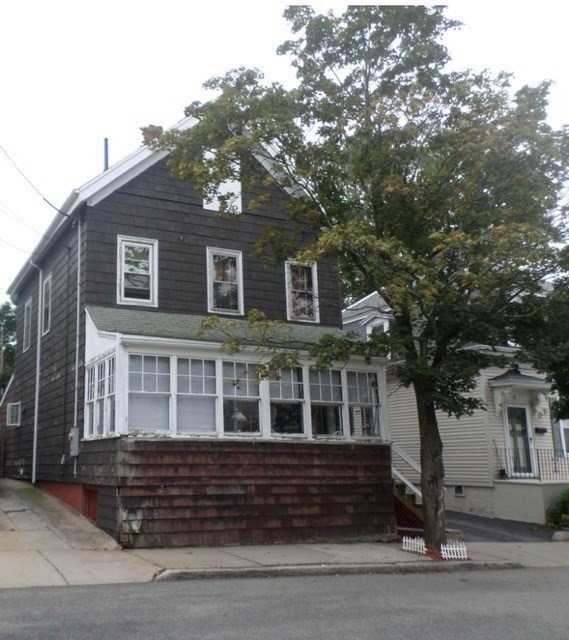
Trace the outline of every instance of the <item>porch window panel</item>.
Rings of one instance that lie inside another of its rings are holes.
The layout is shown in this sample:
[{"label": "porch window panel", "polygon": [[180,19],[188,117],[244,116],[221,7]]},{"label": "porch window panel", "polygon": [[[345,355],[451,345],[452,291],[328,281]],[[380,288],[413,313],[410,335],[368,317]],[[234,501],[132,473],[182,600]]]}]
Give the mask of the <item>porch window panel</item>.
[{"label": "porch window panel", "polygon": [[303,406],[301,403],[287,402],[277,402],[271,401],[271,432],[279,434],[303,434]]},{"label": "porch window panel", "polygon": [[216,407],[215,361],[198,359],[178,358],[177,363],[177,433],[210,433],[216,431]]},{"label": "porch window panel", "polygon": [[271,424],[271,432],[279,434],[302,434],[304,430],[303,411],[303,385],[302,368],[294,367],[280,371],[279,379],[270,380],[269,389],[271,402],[270,406]]},{"label": "porch window panel", "polygon": [[315,436],[336,435],[342,435],[341,405],[328,404],[311,404],[312,431]]},{"label": "porch window panel", "polygon": [[178,433],[210,433],[215,432],[216,428],[215,419],[215,397],[209,397],[186,395],[179,395],[177,399],[177,429]]},{"label": "porch window panel", "polygon": [[169,431],[169,395],[155,393],[151,394],[141,393],[129,393],[129,430],[138,430]]},{"label": "porch window panel", "polygon": [[347,375],[350,429],[351,435],[357,437],[364,437],[379,436],[379,386],[376,372],[347,371]]},{"label": "porch window panel", "polygon": [[224,413],[223,417],[224,433],[260,433],[259,399],[240,399],[224,398],[223,409]]}]

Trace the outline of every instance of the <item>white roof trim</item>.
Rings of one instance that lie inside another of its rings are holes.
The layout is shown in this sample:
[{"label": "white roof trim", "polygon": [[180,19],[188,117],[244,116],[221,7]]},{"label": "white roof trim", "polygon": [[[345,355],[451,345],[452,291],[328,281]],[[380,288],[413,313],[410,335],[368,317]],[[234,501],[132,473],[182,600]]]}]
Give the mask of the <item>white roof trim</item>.
[{"label": "white roof trim", "polygon": [[[65,224],[67,218],[71,217],[82,204],[95,205],[113,192],[168,155],[168,151],[155,151],[143,146],[80,187],[72,191],[59,210],[60,214],[56,215],[43,237],[32,253],[37,256],[43,252],[59,229]],[[8,289],[8,294],[12,295],[29,272],[32,265],[28,262],[20,271]],[[184,130],[190,128],[196,123],[195,119],[187,117],[180,121],[170,129]]]}]

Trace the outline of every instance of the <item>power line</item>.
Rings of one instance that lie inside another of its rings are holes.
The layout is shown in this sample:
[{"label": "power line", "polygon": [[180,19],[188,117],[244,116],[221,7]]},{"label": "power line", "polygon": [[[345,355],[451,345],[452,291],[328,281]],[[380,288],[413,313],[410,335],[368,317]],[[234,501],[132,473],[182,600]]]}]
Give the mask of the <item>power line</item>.
[{"label": "power line", "polygon": [[39,190],[27,177],[10,156],[0,143],[0,149],[4,154],[9,161],[20,174],[24,179],[41,198],[51,207],[59,213],[66,217],[70,216],[66,213],[62,212],[59,208],[52,204]]},{"label": "power line", "polygon": [[0,200],[0,213],[3,213],[16,222],[24,226],[38,234],[43,236],[43,233],[31,225],[23,218],[14,212],[10,207]]},{"label": "power line", "polygon": [[7,241],[2,238],[0,238],[0,242],[1,242],[10,247],[17,250],[27,254],[32,255],[32,256],[36,254],[36,252],[23,249],[14,245]]}]

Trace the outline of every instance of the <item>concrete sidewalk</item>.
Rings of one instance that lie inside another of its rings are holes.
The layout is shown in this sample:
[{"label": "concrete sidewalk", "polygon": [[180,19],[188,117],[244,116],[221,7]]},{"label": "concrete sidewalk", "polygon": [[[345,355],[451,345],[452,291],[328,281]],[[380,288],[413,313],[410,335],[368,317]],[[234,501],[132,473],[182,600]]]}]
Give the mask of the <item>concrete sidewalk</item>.
[{"label": "concrete sidewalk", "polygon": [[327,543],[161,549],[121,550],[116,543],[81,516],[69,510],[57,500],[26,483],[0,478],[0,588],[103,584],[225,577],[263,577],[283,575],[314,575],[360,573],[407,573],[526,567],[569,567],[569,542],[507,543],[479,542],[467,544],[470,559],[466,561],[438,561],[402,551],[399,543],[357,543],[343,544]]}]

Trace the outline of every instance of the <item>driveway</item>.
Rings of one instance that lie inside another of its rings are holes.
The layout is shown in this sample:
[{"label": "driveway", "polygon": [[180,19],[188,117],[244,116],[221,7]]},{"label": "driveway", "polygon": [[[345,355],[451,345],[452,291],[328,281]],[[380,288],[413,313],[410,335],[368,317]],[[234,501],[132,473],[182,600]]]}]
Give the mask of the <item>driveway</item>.
[{"label": "driveway", "polygon": [[540,528],[537,524],[482,517],[458,512],[446,511],[446,526],[451,529],[460,529],[463,533],[465,542],[550,542],[553,534],[552,530]]}]

